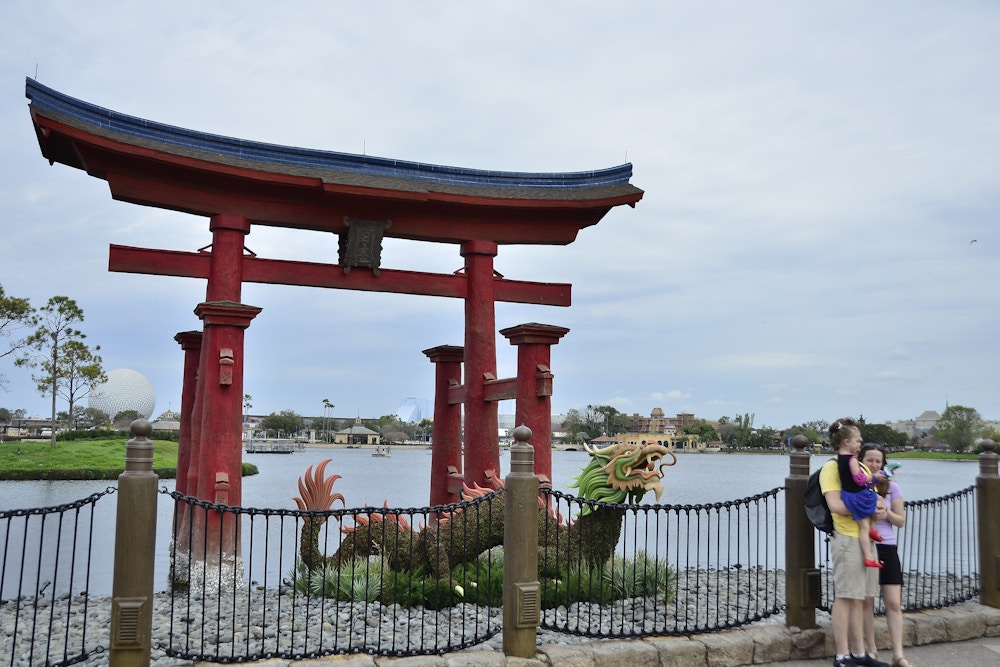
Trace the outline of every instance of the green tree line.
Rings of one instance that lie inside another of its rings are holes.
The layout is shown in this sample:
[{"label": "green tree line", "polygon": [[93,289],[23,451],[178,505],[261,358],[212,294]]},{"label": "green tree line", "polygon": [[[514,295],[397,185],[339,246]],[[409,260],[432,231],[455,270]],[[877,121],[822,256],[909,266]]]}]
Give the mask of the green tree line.
[{"label": "green tree line", "polygon": [[[9,296],[0,285],[0,359],[14,354],[14,366],[33,369],[32,379],[41,395],[49,397],[51,402],[51,422],[54,427],[59,421],[58,400],[62,399],[67,405],[65,424],[71,428],[77,427],[76,417],[86,412],[78,404],[89,392],[92,387],[106,380],[98,345],[92,348],[85,342],[86,336],[76,325],[84,321],[84,312],[73,299],[65,296],[52,296],[45,305],[35,308],[27,298]],[[50,447],[56,447],[56,427],[52,428]],[[7,376],[0,373],[0,386],[7,386]],[[12,417],[8,410],[7,423]]]},{"label": "green tree line", "polygon": [[[755,425],[755,416],[752,412],[731,416],[721,416],[715,422],[699,419],[678,428],[678,437],[693,437],[701,443],[720,442],[730,449],[760,450],[786,447],[793,437],[801,434],[813,445],[827,444],[829,422],[822,420],[809,421],[782,429]],[[946,448],[956,452],[975,451],[980,440],[985,439],[1000,441],[1000,432],[986,424],[977,410],[963,406],[948,406],[926,437],[912,437],[885,424],[861,423],[862,438],[866,442],[873,442],[895,449],[919,445],[931,448]],[[572,442],[589,442],[601,436],[615,436],[629,431],[632,424],[631,418],[609,405],[588,405],[582,409],[572,409],[567,412],[561,429]]]}]

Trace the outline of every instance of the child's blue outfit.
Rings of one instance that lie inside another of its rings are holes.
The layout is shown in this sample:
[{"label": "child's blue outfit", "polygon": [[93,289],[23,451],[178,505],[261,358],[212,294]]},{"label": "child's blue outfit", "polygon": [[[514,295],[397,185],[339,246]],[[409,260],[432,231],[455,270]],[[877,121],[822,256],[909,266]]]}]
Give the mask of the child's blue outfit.
[{"label": "child's blue outfit", "polygon": [[877,508],[877,494],[874,489],[875,480],[865,466],[859,462],[859,471],[858,475],[852,475],[850,468],[851,459],[857,460],[856,455],[846,453],[837,455],[838,470],[842,488],[841,496],[845,506],[856,521],[873,516]]}]

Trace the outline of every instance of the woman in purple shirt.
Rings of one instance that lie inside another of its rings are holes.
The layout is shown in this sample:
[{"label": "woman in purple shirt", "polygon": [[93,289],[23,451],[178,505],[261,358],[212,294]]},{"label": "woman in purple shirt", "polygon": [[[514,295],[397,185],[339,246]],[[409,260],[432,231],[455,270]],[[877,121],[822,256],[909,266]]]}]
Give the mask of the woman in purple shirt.
[{"label": "woman in purple shirt", "polygon": [[[879,580],[893,656],[892,667],[911,667],[903,653],[901,599],[902,571],[898,555],[896,530],[905,526],[905,509],[903,496],[896,482],[890,479],[879,484],[878,490],[881,497],[875,514],[873,527],[878,531],[882,540],[875,545],[883,566],[879,573]],[[885,469],[887,463],[884,448],[877,444],[867,443],[861,448],[859,456],[862,462],[874,475]],[[865,607],[864,620],[866,642],[872,655],[877,655],[873,618],[874,599],[868,596],[864,602]]]}]

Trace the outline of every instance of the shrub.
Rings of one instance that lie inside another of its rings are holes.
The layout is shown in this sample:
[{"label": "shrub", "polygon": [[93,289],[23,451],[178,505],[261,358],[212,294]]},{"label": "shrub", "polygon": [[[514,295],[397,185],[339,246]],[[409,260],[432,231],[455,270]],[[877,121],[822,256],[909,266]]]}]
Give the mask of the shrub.
[{"label": "shrub", "polygon": [[542,582],[541,599],[541,608],[547,609],[576,602],[591,602],[601,604],[609,603],[611,599],[611,590],[603,585],[603,575],[602,568],[585,566],[572,568],[563,571],[557,579],[546,579]]},{"label": "shrub", "polygon": [[304,594],[325,597],[343,601],[358,602],[363,601],[372,602],[380,598],[382,590],[382,572],[384,567],[381,557],[370,559],[355,559],[341,568],[328,566],[311,570],[302,563],[298,564],[294,579],[294,585],[297,591]]},{"label": "shrub", "polygon": [[615,555],[604,567],[604,578],[613,590],[615,598],[622,599],[641,597],[657,598],[661,596],[669,602],[676,582],[676,576],[672,569],[651,557],[644,551],[639,551],[631,561]]},{"label": "shrub", "polygon": [[[292,574],[293,585],[299,593],[355,602],[378,600],[384,604],[397,604],[403,608],[423,607],[436,610],[450,607],[460,602],[496,607],[503,606],[503,547],[496,547],[486,552],[474,561],[454,568],[449,581],[436,580],[425,571],[397,571],[389,569],[381,557],[354,560],[337,567],[330,565],[311,570],[302,563],[297,565]],[[632,559],[625,559],[617,556],[603,566],[571,568],[557,579],[546,579],[542,582],[541,605],[543,609],[580,602],[608,604],[616,600],[640,597],[661,597],[669,603],[677,576],[670,567],[641,551]]]}]

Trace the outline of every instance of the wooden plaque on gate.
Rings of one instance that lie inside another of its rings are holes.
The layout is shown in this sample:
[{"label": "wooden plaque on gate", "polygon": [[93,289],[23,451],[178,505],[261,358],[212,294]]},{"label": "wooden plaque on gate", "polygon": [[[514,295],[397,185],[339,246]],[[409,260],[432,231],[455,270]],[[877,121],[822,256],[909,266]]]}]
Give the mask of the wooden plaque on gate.
[{"label": "wooden plaque on gate", "polygon": [[349,274],[353,267],[364,267],[372,269],[375,276],[379,275],[382,248],[381,244],[385,230],[391,226],[391,220],[380,221],[376,220],[354,219],[344,216],[344,222],[348,229],[346,244],[342,234],[340,241],[340,253],[339,262],[345,274]]}]

